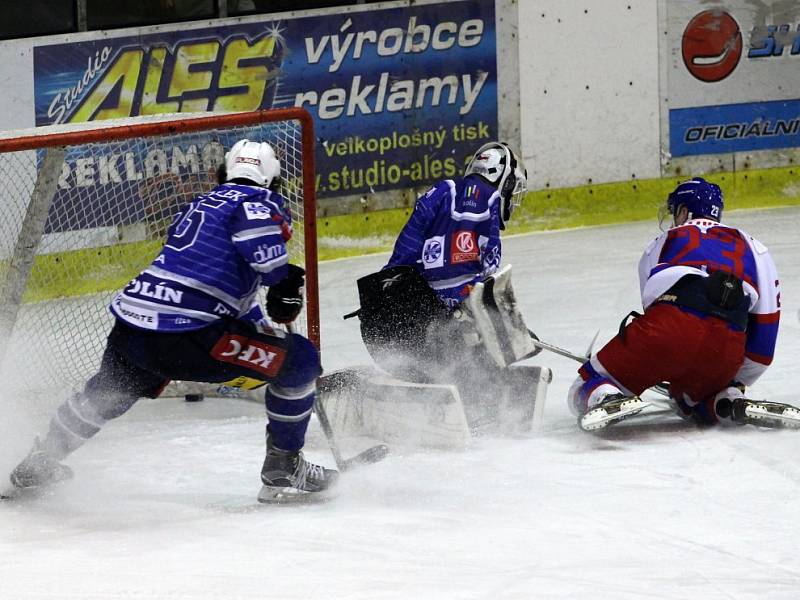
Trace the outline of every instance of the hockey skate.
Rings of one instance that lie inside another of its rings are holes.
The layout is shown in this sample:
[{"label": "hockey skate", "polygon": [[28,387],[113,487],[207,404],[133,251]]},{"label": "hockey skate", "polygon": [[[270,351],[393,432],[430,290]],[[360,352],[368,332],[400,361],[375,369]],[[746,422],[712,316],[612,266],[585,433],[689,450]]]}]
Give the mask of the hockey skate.
[{"label": "hockey skate", "polygon": [[587,410],[578,420],[579,427],[585,431],[593,431],[605,428],[626,418],[639,413],[650,404],[637,396],[626,396],[622,394],[613,394],[607,396],[593,407]]},{"label": "hockey skate", "polygon": [[338,479],[338,472],[310,462],[305,459],[302,452],[288,452],[275,448],[269,439],[267,453],[262,469],[261,476],[263,485],[258,496],[258,501],[264,503],[312,503],[331,499],[330,489]]},{"label": "hockey skate", "polygon": [[0,494],[2,498],[8,499],[17,497],[42,490],[49,486],[73,478],[73,470],[59,461],[42,449],[41,444],[37,437],[29,454],[10,474],[10,480],[13,487]]},{"label": "hockey skate", "polygon": [[800,409],[787,404],[765,401],[758,401],[739,398],[731,401],[726,399],[720,400],[717,405],[717,415],[723,418],[729,418],[736,423],[753,425],[763,427],[800,429]]}]

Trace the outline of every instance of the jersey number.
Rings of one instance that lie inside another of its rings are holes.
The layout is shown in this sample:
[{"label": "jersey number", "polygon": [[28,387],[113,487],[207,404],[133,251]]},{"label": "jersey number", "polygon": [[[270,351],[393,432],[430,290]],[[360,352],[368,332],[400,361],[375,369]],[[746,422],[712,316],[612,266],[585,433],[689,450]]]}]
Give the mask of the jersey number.
[{"label": "jersey number", "polygon": [[706,266],[709,271],[720,270],[729,272],[741,279],[745,279],[744,262],[747,246],[745,242],[739,237],[722,228],[713,227],[704,232],[698,228],[690,226],[674,230],[673,240],[685,240],[684,246],[667,262],[673,265],[682,265],[700,267]]},{"label": "jersey number", "polygon": [[204,209],[217,209],[226,203],[221,200],[216,200],[207,197],[198,201],[194,201],[190,204],[178,215],[170,228],[170,234],[166,246],[177,251],[182,251],[192,246],[196,241],[205,218],[206,214]]}]

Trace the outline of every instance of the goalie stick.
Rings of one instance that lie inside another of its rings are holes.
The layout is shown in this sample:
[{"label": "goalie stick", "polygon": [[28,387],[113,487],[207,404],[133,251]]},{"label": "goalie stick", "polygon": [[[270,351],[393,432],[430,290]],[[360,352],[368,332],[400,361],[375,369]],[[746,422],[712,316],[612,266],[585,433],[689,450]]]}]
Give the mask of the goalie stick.
[{"label": "goalie stick", "polygon": [[327,413],[323,404],[318,397],[314,408],[319,422],[324,433],[338,470],[342,473],[361,465],[376,463],[384,459],[389,454],[389,448],[384,444],[379,444],[371,447],[348,459],[343,457],[336,440]]}]

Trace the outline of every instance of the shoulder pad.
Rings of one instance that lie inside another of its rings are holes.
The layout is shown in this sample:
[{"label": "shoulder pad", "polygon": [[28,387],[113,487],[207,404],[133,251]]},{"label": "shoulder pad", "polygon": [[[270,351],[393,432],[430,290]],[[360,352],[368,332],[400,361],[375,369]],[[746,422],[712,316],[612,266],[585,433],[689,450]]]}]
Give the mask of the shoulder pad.
[{"label": "shoulder pad", "polygon": [[425,192],[421,194],[419,198],[430,198],[439,193],[449,193],[450,189],[450,184],[449,180],[443,180],[438,182],[431,187]]},{"label": "shoulder pad", "polygon": [[761,242],[745,231],[738,228],[738,231],[742,237],[749,241],[752,248],[758,254],[765,254],[768,252],[768,248]]},{"label": "shoulder pad", "polygon": [[644,253],[647,255],[651,254],[657,245],[666,234],[662,233],[662,234],[650,241],[645,249]]},{"label": "shoulder pad", "polygon": [[753,247],[758,254],[765,254],[768,252],[768,248],[762,243],[758,240],[750,236],[751,244],[752,242]]}]

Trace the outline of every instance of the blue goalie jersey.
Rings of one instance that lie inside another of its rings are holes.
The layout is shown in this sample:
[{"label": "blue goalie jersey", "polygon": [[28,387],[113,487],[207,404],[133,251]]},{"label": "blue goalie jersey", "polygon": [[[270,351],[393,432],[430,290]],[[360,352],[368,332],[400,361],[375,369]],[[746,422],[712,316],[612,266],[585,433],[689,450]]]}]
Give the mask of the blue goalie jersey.
[{"label": "blue goalie jersey", "polygon": [[183,207],[170,225],[165,245],[153,263],[128,284],[112,301],[110,309],[117,318],[132,326],[142,329],[171,332],[199,329],[223,317],[242,318],[256,320],[261,317],[261,310],[254,307],[255,295],[260,285],[270,286],[286,277],[288,260],[286,245],[292,234],[290,214],[281,195],[260,187],[227,183],[222,184]]},{"label": "blue goalie jersey", "polygon": [[445,180],[436,185],[418,199],[413,212],[397,239],[392,256],[386,266],[411,265],[418,270],[441,299],[452,308],[468,296],[471,285],[498,270],[501,260],[500,223],[500,196],[496,189],[479,176],[469,176],[463,179]]}]

